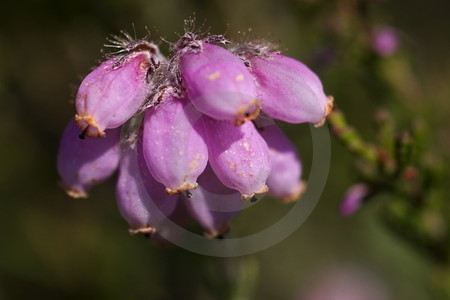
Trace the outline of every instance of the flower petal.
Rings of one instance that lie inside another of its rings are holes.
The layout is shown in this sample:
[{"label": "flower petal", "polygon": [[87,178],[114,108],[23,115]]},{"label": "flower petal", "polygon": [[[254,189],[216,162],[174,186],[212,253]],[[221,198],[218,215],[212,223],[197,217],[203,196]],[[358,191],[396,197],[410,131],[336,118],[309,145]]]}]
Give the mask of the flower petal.
[{"label": "flower petal", "polygon": [[267,192],[266,182],[271,170],[267,144],[259,134],[254,126],[251,122],[247,122],[238,127],[227,121],[220,121],[204,116],[205,124],[205,132],[209,154],[209,161],[213,170],[222,183],[229,188],[237,190],[242,193],[242,198],[247,200],[252,198],[254,194],[258,194]]},{"label": "flower petal", "polygon": [[141,52],[127,55],[120,66],[117,66],[119,58],[115,57],[104,62],[90,73],[86,77],[82,82],[78,91],[76,99],[76,104],[77,114],[75,118],[81,129],[85,131],[86,135],[96,137],[105,135],[104,129],[115,128],[121,125],[133,116],[149,95],[150,89],[147,83],[147,74],[152,64],[149,55],[145,52]]},{"label": "flower petal", "polygon": [[205,229],[205,237],[213,238],[226,233],[229,229],[229,223],[233,217],[239,213],[244,203],[241,198],[241,194],[237,191],[228,188],[219,180],[209,165],[199,178],[199,187],[191,192],[191,197],[184,197],[186,205],[194,219]]},{"label": "flower petal", "polygon": [[187,52],[182,55],[181,59],[180,70],[187,93],[193,105],[200,111],[215,119],[232,121],[239,125],[248,120],[254,119],[259,113],[259,104],[257,100],[256,86],[251,75],[241,60],[229,51],[221,47],[206,43],[204,43],[202,52]]},{"label": "flower petal", "polygon": [[128,222],[133,232],[141,232],[151,234],[155,232],[154,225],[154,214],[150,208],[152,200],[146,190],[144,183],[141,178],[137,160],[137,155],[136,151],[132,149],[128,149],[123,155],[120,164],[118,181],[116,187],[116,197],[119,210],[124,219]]},{"label": "flower petal", "polygon": [[288,138],[278,127],[275,123],[272,122],[257,129],[266,142],[269,148],[269,152],[272,165],[272,169],[267,181],[267,185],[269,188],[269,194],[278,197],[284,202],[291,202],[297,200],[304,189],[304,185],[301,181],[302,165],[295,146],[291,142]]},{"label": "flower petal", "polygon": [[165,193],[165,188],[151,176],[140,153],[137,148],[142,145],[138,142],[134,148],[130,147],[124,152],[120,165],[120,173],[116,188],[117,201],[120,213],[127,221],[131,227],[130,232],[132,234],[140,233],[147,234],[152,234],[159,231],[163,221],[173,212],[177,204],[178,196],[170,196]]},{"label": "flower petal", "polygon": [[267,58],[255,56],[248,58],[251,65],[250,69],[256,80],[262,109],[270,117],[291,123],[301,123],[306,122],[317,123],[321,123],[332,108],[332,102],[324,93],[321,81],[306,65],[292,58],[271,52],[271,55]]},{"label": "flower petal", "polygon": [[369,195],[370,189],[368,185],[361,183],[360,184],[356,184],[350,187],[345,194],[341,203],[340,210],[342,216],[349,216],[355,213],[360,207],[363,203],[364,199]]},{"label": "flower petal", "polygon": [[66,128],[63,134],[59,148],[57,162],[57,169],[67,193],[74,198],[87,197],[87,193],[91,187],[102,182],[112,175],[118,166],[120,155],[120,128],[108,130],[108,136],[100,139],[88,138],[80,139],[80,130],[72,119]]},{"label": "flower petal", "polygon": [[144,121],[143,130],[143,154],[148,167],[154,178],[166,187],[166,192],[170,194],[177,194],[197,187],[197,177],[202,173],[206,166],[208,158],[208,152],[206,144],[202,137],[198,131],[204,129],[200,119],[201,114],[184,98],[178,98],[169,93],[165,93],[162,105],[147,110]]},{"label": "flower petal", "polygon": [[372,40],[372,47],[375,52],[382,56],[387,56],[391,55],[396,52],[398,48],[400,43],[399,38],[397,31],[393,28],[387,27],[382,27],[375,30]]}]

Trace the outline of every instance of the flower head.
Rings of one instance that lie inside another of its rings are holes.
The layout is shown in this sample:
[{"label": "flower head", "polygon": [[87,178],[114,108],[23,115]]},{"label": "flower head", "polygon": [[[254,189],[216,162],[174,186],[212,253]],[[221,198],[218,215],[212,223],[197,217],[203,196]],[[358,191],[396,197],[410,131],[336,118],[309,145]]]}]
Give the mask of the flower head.
[{"label": "flower head", "polygon": [[[293,123],[309,122],[322,123],[333,103],[325,96],[320,79],[302,63],[273,51],[271,47],[254,46],[223,48],[229,42],[218,34],[202,38],[188,31],[178,42],[172,45],[173,57],[166,60],[155,45],[144,40],[133,40],[127,33],[124,38],[115,37],[108,46],[119,49],[84,79],[79,89],[76,100],[78,129],[73,121],[63,136],[58,159],[58,167],[64,186],[70,188],[72,196],[83,195],[94,184],[110,176],[121,162],[116,191],[119,210],[131,227],[130,232],[156,236],[169,229],[163,224],[164,217],[175,212],[186,212],[204,228],[206,237],[220,236],[228,231],[232,218],[240,211],[245,200],[254,199],[254,195],[268,192],[275,197],[290,201],[298,198],[303,187],[301,180],[301,163],[295,147],[269,117]],[[260,126],[260,102],[265,120],[270,120],[270,126]],[[98,140],[89,136],[106,137]],[[186,211],[175,208],[187,206]]]}]

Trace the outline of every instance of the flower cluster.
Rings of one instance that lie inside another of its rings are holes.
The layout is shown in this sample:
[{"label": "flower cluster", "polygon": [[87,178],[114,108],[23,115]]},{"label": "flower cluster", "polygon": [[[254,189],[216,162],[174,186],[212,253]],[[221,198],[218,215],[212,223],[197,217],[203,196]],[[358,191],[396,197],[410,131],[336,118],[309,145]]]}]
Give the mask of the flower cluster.
[{"label": "flower cluster", "polygon": [[131,227],[130,232],[150,234],[163,230],[162,220],[174,213],[181,205],[204,228],[206,237],[215,237],[227,232],[230,220],[239,212],[245,200],[254,200],[257,194],[268,193],[287,202],[297,200],[303,188],[301,177],[301,163],[295,147],[271,119],[294,123],[311,122],[321,126],[332,107],[332,97],[325,96],[320,79],[303,63],[275,51],[271,44],[259,41],[232,45],[222,36],[214,35],[202,38],[188,31],[175,43],[171,45],[172,55],[170,59],[163,56],[156,45],[144,39],[135,40],[125,33],[125,38],[115,37],[109,46],[118,49],[83,79],[76,97],[76,114],[64,133],[59,149],[58,170],[67,193],[73,197],[86,197],[89,189],[119,171],[116,191],[119,210]]}]

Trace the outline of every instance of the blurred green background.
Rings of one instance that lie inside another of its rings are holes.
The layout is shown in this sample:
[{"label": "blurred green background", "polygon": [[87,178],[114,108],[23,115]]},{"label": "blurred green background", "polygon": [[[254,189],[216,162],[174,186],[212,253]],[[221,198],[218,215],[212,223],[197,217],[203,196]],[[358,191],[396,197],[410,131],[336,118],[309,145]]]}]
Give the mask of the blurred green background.
[{"label": "blurred green background", "polygon": [[[384,283],[394,299],[430,299],[427,281],[431,267],[415,252],[388,232],[377,220],[377,204],[366,207],[352,218],[344,219],[339,216],[338,208],[342,195],[354,179],[350,162],[351,156],[337,141],[332,143],[332,163],[327,185],[319,204],[305,224],[290,237],[272,248],[244,258],[222,259],[203,257],[175,247],[161,247],[140,236],[131,237],[115,206],[114,179],[94,189],[87,200],[70,199],[58,185],[55,162],[60,135],[74,112],[73,100],[78,84],[101,57],[100,51],[109,33],[118,34],[121,29],[133,33],[133,23],[139,36],[145,35],[147,25],[155,40],[162,36],[173,42],[183,30],[183,20],[195,13],[198,25],[204,22],[216,34],[225,33],[231,38],[240,39],[263,37],[280,42],[285,53],[307,63],[320,75],[327,93],[335,96],[337,106],[346,113],[349,121],[368,137],[373,133],[372,117],[377,107],[389,108],[400,122],[406,122],[418,116],[424,118],[435,134],[429,137],[437,151],[447,153],[450,146],[448,119],[450,114],[449,1],[383,1],[367,1],[366,21],[375,26],[390,25],[400,32],[401,48],[393,57],[373,59],[360,21],[354,11],[357,0],[287,0],[269,1],[169,0],[33,1],[3,2],[0,14],[0,131],[2,136],[0,151],[0,299],[44,298],[49,299],[219,299],[222,267],[233,276],[238,263],[259,267],[253,294],[256,299],[294,299],[317,274],[332,266],[358,266],[372,273]],[[233,236],[242,236],[274,223],[290,208],[266,198],[261,203],[246,211],[235,220]],[[304,159],[306,177],[311,160],[311,137],[308,125],[285,126]],[[167,55],[167,44],[160,45]]]}]

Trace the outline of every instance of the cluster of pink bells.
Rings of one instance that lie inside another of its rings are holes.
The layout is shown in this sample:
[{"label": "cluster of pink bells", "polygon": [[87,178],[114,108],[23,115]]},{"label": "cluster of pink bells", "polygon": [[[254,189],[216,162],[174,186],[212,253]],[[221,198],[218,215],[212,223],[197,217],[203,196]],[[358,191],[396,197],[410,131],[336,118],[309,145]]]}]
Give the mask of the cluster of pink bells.
[{"label": "cluster of pink bells", "polygon": [[110,41],[117,51],[85,77],[80,86],[76,98],[76,115],[65,130],[59,149],[58,170],[67,193],[74,197],[86,197],[90,188],[108,178],[118,169],[119,173],[116,191],[120,212],[130,225],[132,233],[155,233],[164,230],[162,220],[178,211],[180,206],[187,208],[189,215],[203,227],[207,237],[214,237],[226,233],[230,221],[240,210],[244,200],[252,200],[256,194],[268,193],[285,201],[292,201],[298,198],[303,188],[301,180],[301,163],[294,146],[271,119],[294,123],[308,122],[321,125],[332,108],[332,98],[325,95],[320,79],[303,63],[280,54],[267,43],[258,41],[227,47],[228,43],[222,36],[209,36],[200,40],[195,34],[187,32],[172,48],[173,54],[169,60],[163,56],[156,45],[145,40],[133,40],[129,35]]}]

